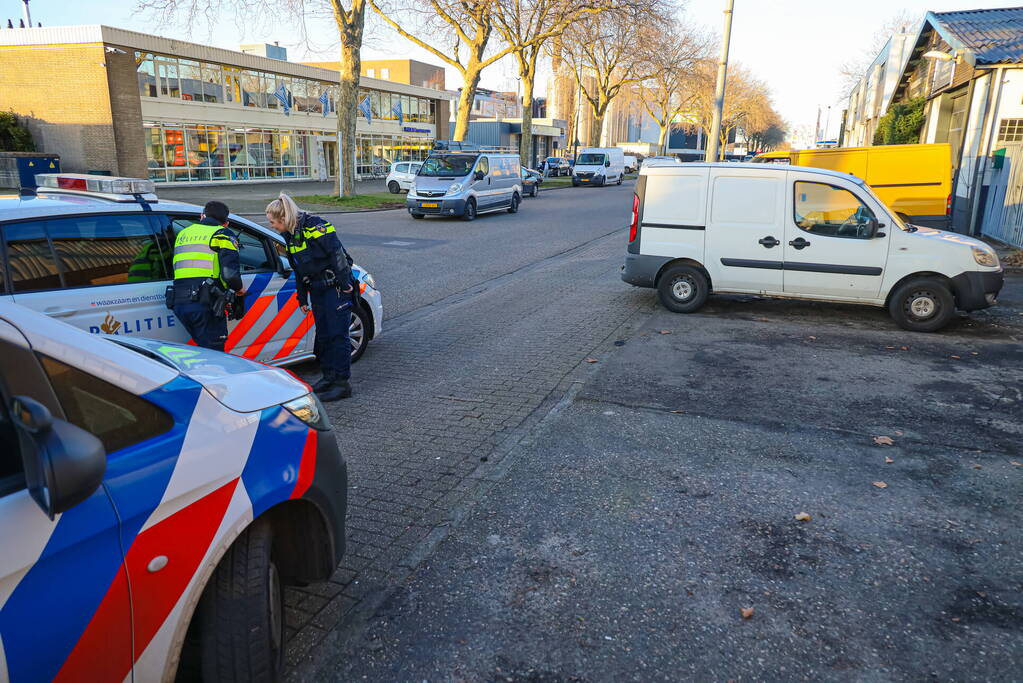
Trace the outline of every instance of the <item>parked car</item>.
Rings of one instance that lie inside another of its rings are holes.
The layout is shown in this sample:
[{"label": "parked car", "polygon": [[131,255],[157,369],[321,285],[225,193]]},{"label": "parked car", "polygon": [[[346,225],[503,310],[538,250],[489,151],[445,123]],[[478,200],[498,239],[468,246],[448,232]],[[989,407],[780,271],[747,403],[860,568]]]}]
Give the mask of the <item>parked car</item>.
[{"label": "parked car", "polygon": [[577,187],[582,184],[600,186],[614,182],[621,185],[625,171],[624,154],[622,148],[585,148],[578,154],[573,171],[572,182],[573,186]]},{"label": "parked car", "polygon": [[540,188],[543,181],[543,174],[536,170],[524,167],[521,169],[523,192],[524,195],[531,196],[535,198],[539,196]]},{"label": "parked car", "polygon": [[682,163],[678,157],[674,155],[656,155],[645,158],[644,164],[657,164],[661,165],[666,164],[680,164]]},{"label": "parked car", "polygon": [[[165,306],[164,292],[173,277],[172,260],[175,236],[182,228],[198,221],[203,209],[199,206],[158,199],[151,180],[78,174],[39,174],[37,196],[0,196],[0,300],[9,300],[93,333],[151,337],[182,343],[189,342],[188,332]],[[284,365],[312,359],[315,331],[312,315],[302,312],[295,296],[295,279],[284,253],[284,239],[274,231],[232,213],[228,227],[238,238],[242,278],[246,289],[244,318],[228,322],[227,352],[272,365]],[[361,290],[352,315],[350,330],[353,361],[361,357],[371,339],[380,334],[383,319],[381,297],[373,277],[357,264],[352,266]],[[138,261],[145,269],[132,267]]]},{"label": "parked car", "polygon": [[549,157],[544,160],[545,170],[545,174],[550,177],[565,176],[571,175],[571,167],[567,159],[556,157]]},{"label": "parked car", "polygon": [[412,218],[421,219],[427,215],[456,216],[471,222],[479,214],[502,210],[515,213],[519,210],[522,194],[521,166],[518,154],[484,152],[434,151],[423,163],[406,197],[406,207]]},{"label": "parked car", "polygon": [[284,370],[194,346],[133,337],[93,335],[8,301],[0,301],[0,534],[0,573],[4,604],[0,614],[0,670],[7,681],[174,681],[179,667],[206,680],[277,679],[282,671],[285,633],[284,587],[326,581],[340,564],[345,546],[347,471],[326,413],[311,389]]},{"label": "parked car", "polygon": [[625,173],[633,173],[637,171],[639,167],[639,163],[636,156],[632,155],[624,155]]},{"label": "parked car", "polygon": [[414,180],[416,174],[421,166],[421,162],[396,162],[391,165],[390,171],[386,179],[386,185],[389,191],[393,194],[397,194],[403,190],[407,191]]},{"label": "parked car", "polygon": [[951,213],[952,179],[952,147],[947,143],[798,150],[794,151],[762,153],[753,159],[753,163],[788,163],[795,165],[829,169],[853,174],[865,180],[888,207],[899,214],[905,222],[942,229],[948,227]]},{"label": "parked car", "polygon": [[655,288],[664,307],[683,314],[699,310],[711,292],[732,292],[886,307],[895,322],[907,330],[929,332],[944,328],[957,310],[972,311],[994,305],[1003,283],[1003,272],[995,251],[984,242],[964,235],[905,224],[861,178],[830,170],[769,164],[693,163],[675,166],[644,166],[637,184],[623,279],[633,285]]}]

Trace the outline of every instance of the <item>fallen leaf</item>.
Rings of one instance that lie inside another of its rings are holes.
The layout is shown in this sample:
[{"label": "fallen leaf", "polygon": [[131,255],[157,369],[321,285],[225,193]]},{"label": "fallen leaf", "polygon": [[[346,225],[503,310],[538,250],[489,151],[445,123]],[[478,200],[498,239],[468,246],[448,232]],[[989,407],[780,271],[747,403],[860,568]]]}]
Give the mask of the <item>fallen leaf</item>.
[{"label": "fallen leaf", "polygon": [[900,349],[900,350],[907,351],[909,350],[909,347],[905,346],[901,346]]},{"label": "fallen leaf", "polygon": [[875,436],[873,439],[876,445],[893,445],[893,441],[891,437],[887,436]]},{"label": "fallen leaf", "polygon": [[794,515],[794,519],[798,521],[802,521],[807,522],[812,520],[811,516],[805,512],[801,512]]},{"label": "fallen leaf", "polygon": [[951,621],[955,622],[959,622],[960,620],[960,618],[958,617],[955,617],[951,618]]},{"label": "fallen leaf", "polygon": [[885,457],[885,463],[887,464],[891,464],[895,461],[893,459],[889,457]]},{"label": "fallen leaf", "polygon": [[960,359],[962,358],[958,355],[951,355],[950,358],[955,359]]},{"label": "fallen leaf", "polygon": [[684,414],[685,411],[679,410],[672,410],[671,413],[676,414]]},{"label": "fallen leaf", "polygon": [[979,353],[977,352],[971,352],[971,355],[979,355]]},{"label": "fallen leaf", "polygon": [[586,357],[585,362],[590,363],[597,363],[598,361],[597,359],[593,358],[587,358]]},{"label": "fallen leaf", "polygon": [[812,335],[807,338],[811,340],[816,340],[817,338],[816,336],[812,336]]},{"label": "fallen leaf", "polygon": [[893,346],[887,346],[884,348],[889,349],[894,349],[897,347]]},{"label": "fallen leaf", "polygon": [[979,464],[974,464],[972,465],[973,469],[982,469],[982,466]]},{"label": "fallen leaf", "polygon": [[747,608],[740,608],[740,612],[743,619],[751,619],[754,613],[754,608],[749,607]]},{"label": "fallen leaf", "polygon": [[673,334],[672,333],[672,331],[670,330],[660,330],[659,333],[663,335]]},{"label": "fallen leaf", "polygon": [[888,487],[888,486],[885,482],[881,481],[875,481],[874,483],[873,481],[873,486],[878,487],[876,488],[884,489]]},{"label": "fallen leaf", "polygon": [[1011,464],[1015,466],[1023,466],[1023,463],[1013,460],[1014,461],[1010,461],[1010,465]]}]

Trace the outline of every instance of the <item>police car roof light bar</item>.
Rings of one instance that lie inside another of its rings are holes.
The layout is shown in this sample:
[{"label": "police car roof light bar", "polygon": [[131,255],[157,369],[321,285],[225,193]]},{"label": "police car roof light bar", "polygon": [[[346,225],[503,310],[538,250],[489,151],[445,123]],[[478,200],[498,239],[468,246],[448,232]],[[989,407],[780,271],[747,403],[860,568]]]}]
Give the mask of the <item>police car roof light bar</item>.
[{"label": "police car roof light bar", "polygon": [[35,179],[40,191],[90,194],[117,201],[157,201],[155,194],[155,184],[152,180],[139,178],[103,176],[99,175],[66,173],[58,174],[36,174]]}]

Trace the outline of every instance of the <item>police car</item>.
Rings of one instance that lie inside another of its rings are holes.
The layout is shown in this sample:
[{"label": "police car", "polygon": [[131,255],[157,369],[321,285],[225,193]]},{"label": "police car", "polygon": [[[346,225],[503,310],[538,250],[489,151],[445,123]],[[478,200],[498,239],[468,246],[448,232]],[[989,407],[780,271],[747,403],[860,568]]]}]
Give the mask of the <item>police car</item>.
[{"label": "police car", "polygon": [[[6,298],[90,332],[188,342],[188,333],[164,303],[164,290],[173,277],[172,258],[175,233],[198,220],[202,207],[157,199],[150,180],[75,174],[39,174],[36,194],[0,195],[0,299]],[[229,227],[238,237],[242,276],[246,290],[244,318],[230,322],[225,351],[270,365],[283,365],[312,358],[315,333],[312,315],[301,311],[295,294],[295,279],[286,258],[284,240],[274,231],[232,214]],[[371,275],[355,264],[352,270],[359,282],[360,296],[352,318],[350,333],[353,361],[362,356],[370,339],[380,333],[383,314],[380,294]]]},{"label": "police car", "polygon": [[282,369],[193,346],[126,336],[93,335],[9,302],[0,302],[0,569],[0,681],[170,681],[179,670],[201,674],[205,680],[270,679],[281,669],[283,645],[282,585],[326,580],[340,562],[344,548],[347,472],[325,412],[309,387]]}]

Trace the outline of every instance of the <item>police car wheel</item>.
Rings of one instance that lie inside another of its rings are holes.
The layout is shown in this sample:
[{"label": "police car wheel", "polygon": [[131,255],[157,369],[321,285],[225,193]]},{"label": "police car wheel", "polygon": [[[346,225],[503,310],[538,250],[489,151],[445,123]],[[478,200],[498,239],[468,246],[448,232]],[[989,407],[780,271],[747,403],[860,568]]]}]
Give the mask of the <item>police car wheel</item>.
[{"label": "police car wheel", "polygon": [[352,346],[351,359],[354,362],[360,359],[364,353],[368,344],[368,334],[369,326],[368,315],[363,308],[360,306],[355,308],[351,320],[349,330],[349,338]]},{"label": "police car wheel", "polygon": [[709,282],[706,275],[698,269],[691,266],[681,265],[670,268],[660,276],[657,285],[657,289],[660,301],[665,308],[671,311],[679,313],[688,313],[695,312],[705,303],[710,292]]},{"label": "police car wheel", "polygon": [[201,664],[203,681],[277,681],[283,668],[284,640],[284,616],[283,589],[272,554],[272,534],[269,521],[257,518],[234,542],[220,562],[205,589],[197,611],[200,620]]},{"label": "police car wheel", "polygon": [[398,194],[400,191],[400,186],[397,182],[392,180],[388,184],[388,190],[393,194]]}]

